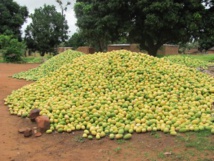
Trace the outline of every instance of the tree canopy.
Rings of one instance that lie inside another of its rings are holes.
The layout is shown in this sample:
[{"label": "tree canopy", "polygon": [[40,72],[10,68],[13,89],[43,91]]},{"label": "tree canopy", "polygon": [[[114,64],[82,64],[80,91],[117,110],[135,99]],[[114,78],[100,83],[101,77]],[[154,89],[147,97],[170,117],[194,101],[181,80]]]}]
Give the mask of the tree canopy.
[{"label": "tree canopy", "polygon": [[7,62],[18,62],[22,61],[22,56],[24,55],[25,49],[26,47],[24,42],[19,42],[18,39],[11,36],[5,35],[0,35],[0,53],[2,53],[3,59]]},{"label": "tree canopy", "polygon": [[12,0],[1,0],[0,3],[0,34],[14,35],[15,36],[20,39],[21,37],[21,30],[20,32],[21,27],[25,21],[28,16],[28,11],[26,7],[25,6],[21,6]]},{"label": "tree canopy", "polygon": [[34,51],[39,51],[42,56],[47,52],[54,52],[56,47],[62,42],[64,42],[67,38],[68,26],[64,16],[56,10],[55,6],[45,5],[43,6],[45,7],[41,7],[37,9],[36,8],[34,13],[30,15],[31,20],[32,18],[32,23],[28,25],[25,31],[25,38],[28,48]]},{"label": "tree canopy", "polygon": [[83,35],[82,36],[82,32],[79,31],[79,32],[74,33],[70,38],[65,44],[65,46],[72,47],[73,49],[77,49],[78,47],[86,45],[87,43]]},{"label": "tree canopy", "polygon": [[130,33],[130,38],[135,41],[139,42],[142,48],[148,51],[149,54],[155,56],[158,50],[163,44],[168,43],[188,42],[192,38],[198,33],[199,28],[202,18],[202,14],[204,7],[200,0],[194,0],[196,1],[189,0],[181,1],[171,0],[157,1],[141,0],[137,0],[130,5],[133,6],[132,12],[133,10],[132,16],[134,20],[134,24],[131,28]]},{"label": "tree canopy", "polygon": [[205,51],[211,48],[212,47],[214,47],[214,1],[207,1],[206,6],[206,8],[203,15],[202,26],[200,32],[198,42],[199,40],[199,49],[201,50],[205,50]]},{"label": "tree canopy", "polygon": [[97,50],[102,51],[106,49],[108,43],[112,43],[117,40],[122,36],[126,34],[125,30],[127,21],[126,20],[128,15],[127,13],[127,9],[128,5],[125,1],[121,0],[105,0],[99,1],[89,0],[77,0],[74,8],[75,10],[76,15],[77,19],[77,25],[81,30],[84,36],[90,45],[96,48]]},{"label": "tree canopy", "polygon": [[72,4],[69,2],[67,2],[64,6],[62,0],[56,0],[57,4],[58,3],[61,10],[61,13],[64,17],[64,11],[67,11],[68,6]]},{"label": "tree canopy", "polygon": [[[113,43],[125,36],[129,42],[139,43],[142,49],[147,50],[149,54],[155,56],[159,48],[166,43],[185,43],[193,39],[198,39],[200,32],[205,27],[203,21],[205,14],[205,7],[202,0],[163,0],[164,1],[138,0],[127,1],[121,0],[105,0],[101,1],[89,0],[77,0],[75,7],[75,11],[77,19],[77,26],[83,31],[85,38],[91,41],[91,45],[100,44],[98,50],[102,50],[108,42]],[[211,19],[207,16],[206,24],[210,24]],[[214,31],[210,28],[209,33]],[[209,12],[213,12],[210,9]]]}]

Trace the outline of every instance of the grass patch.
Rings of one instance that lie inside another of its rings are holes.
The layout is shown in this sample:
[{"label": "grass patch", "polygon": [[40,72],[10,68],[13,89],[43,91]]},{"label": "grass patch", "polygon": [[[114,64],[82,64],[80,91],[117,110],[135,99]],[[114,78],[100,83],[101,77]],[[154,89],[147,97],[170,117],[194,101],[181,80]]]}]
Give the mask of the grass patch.
[{"label": "grass patch", "polygon": [[185,142],[185,146],[188,147],[196,149],[200,151],[206,150],[213,151],[214,149],[214,141],[211,141],[210,136],[211,138],[211,134],[212,135],[210,131],[204,130],[205,131],[196,132],[192,133],[194,132],[189,132],[184,135],[186,136],[179,136],[177,137],[180,141]]},{"label": "grass patch", "polygon": [[162,152],[161,151],[158,155],[158,158],[164,159],[165,158],[165,154]]},{"label": "grass patch", "polygon": [[194,151],[188,151],[188,154],[193,157],[194,156],[198,155],[197,154],[196,155]]},{"label": "grass patch", "polygon": [[0,63],[3,63],[4,61],[2,57],[0,57]]},{"label": "grass patch", "polygon": [[196,68],[200,68],[198,67],[206,69],[208,66],[212,66],[214,63],[214,54],[200,55],[193,55],[182,54],[178,55],[168,55],[160,59],[164,59],[173,63],[188,66],[186,67]]},{"label": "grass patch", "polygon": [[[200,60],[210,62],[214,62],[214,54],[193,54],[195,55],[189,54],[178,54],[176,55],[181,55],[191,57],[191,58]],[[157,57],[161,58],[164,57],[173,56],[177,56],[175,55],[169,55],[171,54],[167,55],[158,54]]]},{"label": "grass patch", "polygon": [[118,147],[113,150],[117,153],[119,153],[121,151],[121,147]]},{"label": "grass patch", "polygon": [[23,61],[27,63],[42,63],[43,61],[42,57],[35,57],[29,56],[31,57],[23,57]]},{"label": "grass patch", "polygon": [[[41,63],[45,61],[43,60],[47,60],[51,58],[52,57],[54,56],[52,56],[47,54],[43,57],[39,56],[40,55],[32,56],[22,57],[22,61],[16,63]],[[1,55],[0,53],[0,63],[6,63]]]},{"label": "grass patch", "polygon": [[122,144],[126,142],[124,139],[118,139],[120,140],[116,140],[116,141],[118,144]]},{"label": "grass patch", "polygon": [[151,131],[150,135],[157,139],[161,138],[160,137],[160,134],[159,133],[155,131]]},{"label": "grass patch", "polygon": [[77,142],[81,143],[85,142],[85,138],[84,138],[80,136],[75,136],[74,140]]},{"label": "grass patch", "polygon": [[175,156],[173,156],[174,160],[183,161],[190,161],[188,156],[185,155],[187,154],[182,154],[184,153],[180,154],[175,154]]},{"label": "grass patch", "polygon": [[149,153],[148,152],[144,152],[144,155],[147,159],[149,157]]},{"label": "grass patch", "polygon": [[38,56],[31,56],[23,57],[23,61],[26,63],[41,63],[45,61],[43,60],[47,60],[51,58],[53,56],[49,55],[45,55],[44,57]]},{"label": "grass patch", "polygon": [[213,161],[213,159],[210,159],[207,158],[203,159],[199,159],[196,161]]},{"label": "grass patch", "polygon": [[214,54],[200,54],[196,55],[187,55],[195,59],[197,59],[210,62],[214,62]]}]

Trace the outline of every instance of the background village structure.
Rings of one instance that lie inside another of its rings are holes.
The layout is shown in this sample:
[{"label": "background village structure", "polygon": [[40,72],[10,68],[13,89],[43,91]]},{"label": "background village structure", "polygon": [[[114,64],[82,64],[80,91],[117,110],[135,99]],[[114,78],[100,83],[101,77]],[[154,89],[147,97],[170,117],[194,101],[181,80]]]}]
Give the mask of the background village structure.
[{"label": "background village structure", "polygon": [[[139,44],[109,44],[107,48],[107,51],[120,50],[126,50],[134,52],[140,52]],[[158,51],[158,54],[163,55],[173,55],[180,54],[179,51],[179,45],[164,44]],[[87,46],[83,46],[79,47],[75,50],[82,52],[86,54],[91,54],[95,53],[95,49],[91,47]],[[193,48],[185,51],[186,54],[195,54],[200,53],[197,48]],[[72,49],[72,47],[59,47],[58,49],[58,53],[64,52],[65,51],[69,49],[73,50]],[[206,51],[206,54],[213,54],[214,52],[214,47]]]}]

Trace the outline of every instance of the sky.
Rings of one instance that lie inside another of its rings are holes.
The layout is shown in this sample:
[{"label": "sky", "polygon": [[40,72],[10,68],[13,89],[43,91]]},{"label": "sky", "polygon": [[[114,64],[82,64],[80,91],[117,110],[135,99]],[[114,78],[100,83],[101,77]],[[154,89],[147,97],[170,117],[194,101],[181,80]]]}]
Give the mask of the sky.
[{"label": "sky", "polygon": [[[13,0],[16,2],[21,6],[26,6],[28,9],[29,13],[34,13],[34,10],[37,8],[43,7],[45,3],[47,5],[52,5],[56,6],[57,11],[60,12],[61,12],[59,5],[56,2],[56,0]],[[67,22],[69,27],[69,34],[67,35],[71,36],[74,33],[76,32],[77,28],[75,25],[76,21],[77,21],[75,15],[73,8],[75,0],[62,0],[62,1],[64,5],[69,1],[71,2],[71,5],[70,5],[65,13]],[[26,21],[27,22],[23,24],[22,29],[22,33],[24,33],[24,31],[27,25],[30,24],[31,20],[31,19],[28,18]]]}]

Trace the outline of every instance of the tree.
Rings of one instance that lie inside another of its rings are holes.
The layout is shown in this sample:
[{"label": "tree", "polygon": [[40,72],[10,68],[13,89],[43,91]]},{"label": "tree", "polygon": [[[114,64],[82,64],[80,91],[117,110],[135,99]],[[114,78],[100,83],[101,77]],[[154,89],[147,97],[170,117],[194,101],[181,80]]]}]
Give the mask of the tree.
[{"label": "tree", "polygon": [[19,42],[18,39],[11,36],[5,35],[0,35],[0,53],[4,54],[3,55],[3,59],[7,62],[20,62],[22,59],[22,57],[24,54],[26,46],[25,45],[23,42]]},{"label": "tree", "polygon": [[214,47],[214,22],[214,1],[207,1],[206,6],[206,8],[204,12],[203,17],[202,24],[199,37],[199,49],[200,51],[204,50],[206,51],[212,47]]},{"label": "tree", "polygon": [[135,0],[130,4],[131,8],[133,25],[131,27],[130,33],[130,37],[132,41],[140,43],[142,49],[147,50],[150,55],[156,56],[158,50],[163,44],[168,43],[176,43],[180,42],[184,43],[190,41],[193,37],[197,36],[198,30],[199,32],[199,27],[201,23],[203,10],[204,10],[204,6],[202,5],[201,0],[194,0],[196,1],[188,0],[183,1],[179,0],[167,0],[161,1],[139,0]]},{"label": "tree", "polygon": [[45,7],[40,7],[39,9],[35,9],[35,10],[34,14],[30,14],[30,18],[32,18],[32,24],[28,25],[25,31],[25,38],[28,48],[32,50],[33,51],[39,51],[42,57],[47,52],[55,52],[55,48],[62,42],[64,42],[67,38],[67,34],[68,26],[64,16],[61,15],[61,13],[57,12],[55,6],[45,5],[43,6]]},{"label": "tree", "polygon": [[106,48],[108,43],[112,43],[116,41],[127,34],[126,29],[128,21],[127,23],[126,19],[128,18],[127,7],[128,9],[128,4],[123,0],[105,0],[101,1],[89,0],[77,0],[74,8],[76,13],[77,21],[76,25],[79,27],[82,32],[83,35],[86,39],[89,44],[90,45],[94,47],[99,51],[104,51]]},{"label": "tree", "polygon": [[83,46],[87,44],[87,43],[83,36],[81,32],[78,32],[74,33],[71,37],[66,43],[65,45],[73,48],[74,49],[78,48],[79,46]]},{"label": "tree", "polygon": [[116,39],[120,39],[122,35],[126,37],[128,35],[128,42],[140,43],[141,49],[147,50],[150,55],[156,56],[158,49],[165,43],[176,43],[180,42],[184,43],[197,36],[202,19],[202,14],[205,8],[202,3],[202,0],[165,0],[161,1],[157,0],[153,1],[149,0],[136,0],[128,1],[120,0],[98,1],[92,0],[88,1],[84,0],[77,0],[75,7],[75,11],[77,19],[77,26],[82,30],[86,37],[93,42],[106,44],[110,41],[114,43]]},{"label": "tree", "polygon": [[65,16],[64,13],[64,11],[67,11],[67,7],[72,4],[69,2],[67,2],[65,6],[63,6],[63,2],[60,0],[56,0],[56,1],[59,5],[61,9],[61,15]]},{"label": "tree", "polygon": [[[65,15],[64,12],[67,11],[68,6],[72,4],[69,2],[67,2],[64,6],[63,3],[61,0],[56,0],[56,1],[59,5],[61,10],[61,14],[65,19]],[[64,22],[66,26],[67,22],[67,21],[65,20]],[[62,30],[64,30],[63,27]],[[64,34],[64,31],[63,32]],[[66,35],[65,34],[65,36],[66,36]]]},{"label": "tree", "polygon": [[14,35],[18,38],[21,39],[21,30],[20,32],[21,27],[25,21],[28,16],[28,12],[26,7],[25,6],[21,6],[17,4],[17,3],[12,0],[1,0],[0,3],[0,34]]},{"label": "tree", "polygon": [[186,54],[186,52],[187,50],[196,49],[199,47],[199,43],[196,41],[192,42],[188,42],[184,44],[182,43],[177,44],[179,45],[179,47],[178,52],[182,54]]}]

